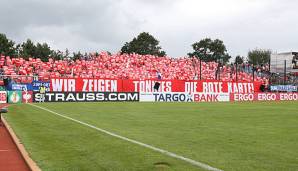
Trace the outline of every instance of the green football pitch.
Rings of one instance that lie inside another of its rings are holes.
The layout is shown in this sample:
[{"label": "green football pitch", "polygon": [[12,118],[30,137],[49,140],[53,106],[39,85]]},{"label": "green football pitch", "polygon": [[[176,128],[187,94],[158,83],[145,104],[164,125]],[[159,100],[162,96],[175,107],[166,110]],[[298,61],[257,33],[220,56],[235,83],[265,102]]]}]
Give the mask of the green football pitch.
[{"label": "green football pitch", "polygon": [[32,158],[39,165],[42,170],[92,170],[96,171],[101,170],[176,170],[180,171],[195,170],[206,170],[207,165],[215,169],[228,171],[232,170],[245,171],[268,170],[285,171],[298,170],[298,102],[252,102],[250,103],[47,103],[30,105],[26,104],[11,105],[5,117],[10,124]]}]

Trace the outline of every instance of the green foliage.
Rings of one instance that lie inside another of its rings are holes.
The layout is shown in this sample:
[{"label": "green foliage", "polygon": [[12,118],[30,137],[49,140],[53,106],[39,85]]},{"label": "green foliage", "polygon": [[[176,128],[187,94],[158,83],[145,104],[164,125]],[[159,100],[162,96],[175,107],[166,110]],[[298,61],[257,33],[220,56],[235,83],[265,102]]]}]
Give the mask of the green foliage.
[{"label": "green foliage", "polygon": [[51,54],[51,57],[56,60],[62,60],[64,57],[62,52],[58,50],[54,51],[54,49]]},{"label": "green foliage", "polygon": [[48,61],[48,58],[51,57],[52,51],[48,45],[49,44],[43,43],[44,44],[37,43],[36,48],[35,57],[39,57],[42,61]]},{"label": "green foliage", "polygon": [[29,39],[27,39],[27,41],[22,43],[20,47],[20,56],[21,56],[26,59],[28,59],[30,57],[36,57],[36,47],[33,42],[34,41],[32,41]]},{"label": "green foliage", "polygon": [[159,56],[164,56],[166,55],[165,51],[162,51],[160,46],[158,46],[160,42],[151,35],[148,33],[144,32],[142,33],[141,33],[135,38],[130,42],[126,42],[122,48],[121,49],[121,54],[126,53],[128,54],[135,53],[143,55],[147,55],[147,54]]},{"label": "green foliage", "polygon": [[22,58],[28,59],[29,57],[36,58],[40,58],[41,60],[46,62],[53,54],[53,50],[51,50],[51,49],[47,43],[38,43],[35,45],[33,41],[29,39],[27,39],[27,41],[22,43],[22,44],[17,46],[17,48],[19,51],[19,56],[24,57]]},{"label": "green foliage", "polygon": [[11,40],[8,39],[5,34],[0,34],[0,54],[7,56],[14,57],[22,57],[25,59],[29,59],[29,57],[35,58],[39,58],[43,61],[48,61],[48,57],[52,57],[55,59],[62,59],[62,58],[61,54],[56,51],[51,50],[51,49],[47,43],[37,43],[36,46],[32,40],[28,39],[24,42],[20,44],[16,44]]},{"label": "green foliage", "polygon": [[189,53],[187,54],[191,57],[194,56],[198,58],[200,58],[204,61],[208,62],[213,61],[222,61],[224,64],[228,62],[231,57],[227,52],[226,48],[222,40],[217,39],[213,40],[209,38],[207,38],[193,44],[192,45],[194,52]]},{"label": "green foliage", "polygon": [[0,54],[7,56],[17,56],[16,49],[14,46],[15,44],[13,41],[8,39],[5,34],[0,33]]},{"label": "green foliage", "polygon": [[239,56],[236,56],[235,60],[235,64],[243,64],[244,62],[244,57],[242,57],[238,55]]},{"label": "green foliage", "polygon": [[261,65],[268,64],[270,60],[271,52],[271,50],[261,49],[254,49],[256,50],[252,50],[248,52],[248,59],[251,64],[257,65]]},{"label": "green foliage", "polygon": [[[110,57],[112,54],[112,53],[108,51],[107,52],[107,53]],[[98,55],[97,54],[97,56],[98,56]]]},{"label": "green foliage", "polygon": [[[79,50],[76,54],[76,52],[73,52],[73,59],[74,61],[81,58],[83,56]],[[96,53],[97,53],[97,52],[96,51]]]},{"label": "green foliage", "polygon": [[64,58],[68,59],[69,57],[70,52],[69,52],[68,48],[66,48]]}]

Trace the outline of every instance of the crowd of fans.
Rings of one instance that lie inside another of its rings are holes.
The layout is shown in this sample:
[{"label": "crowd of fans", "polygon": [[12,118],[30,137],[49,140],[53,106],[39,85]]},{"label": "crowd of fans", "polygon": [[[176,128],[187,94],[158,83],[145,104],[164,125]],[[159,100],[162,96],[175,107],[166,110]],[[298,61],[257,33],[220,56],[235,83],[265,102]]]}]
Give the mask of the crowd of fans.
[{"label": "crowd of fans", "polygon": [[[266,72],[269,66],[263,66],[257,69],[253,77],[253,66],[247,63],[242,64],[236,69],[235,65],[220,65],[215,62],[201,62],[201,77],[200,74],[200,61],[195,58],[181,58],[159,57],[149,55],[127,54],[117,54],[111,55],[105,52],[102,52],[97,55],[90,55],[74,61],[69,59],[59,60],[54,60],[50,58],[48,62],[42,62],[39,58],[26,60],[22,58],[13,58],[2,56],[0,58],[0,66],[3,75],[10,75],[20,82],[24,83],[28,82],[32,82],[33,76],[37,76],[41,80],[47,81],[51,78],[57,77],[72,78],[76,78],[80,77],[85,78],[99,78],[122,79],[156,79],[157,77],[156,73],[160,73],[163,80],[169,80],[173,79],[184,80],[196,80],[200,79],[209,80],[234,81],[261,81],[265,83],[269,81],[264,73]],[[16,75],[22,75],[20,77]]]}]

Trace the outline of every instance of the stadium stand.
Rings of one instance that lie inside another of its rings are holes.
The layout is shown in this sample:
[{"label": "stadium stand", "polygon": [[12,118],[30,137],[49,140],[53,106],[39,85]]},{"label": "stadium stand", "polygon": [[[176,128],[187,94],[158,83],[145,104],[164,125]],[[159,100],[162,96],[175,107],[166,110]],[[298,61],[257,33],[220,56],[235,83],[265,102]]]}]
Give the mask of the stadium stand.
[{"label": "stadium stand", "polygon": [[[162,75],[162,79],[167,80],[173,79],[184,80],[195,80],[199,78],[200,63],[198,59],[192,58],[181,58],[159,57],[149,55],[127,54],[118,54],[110,55],[105,52],[101,52],[98,56],[92,55],[90,57],[74,60],[54,60],[50,58],[48,62],[42,62],[39,58],[26,60],[22,58],[13,58],[6,56],[1,56],[0,63],[3,75],[10,75],[16,82],[27,83],[31,83],[34,76],[38,76],[39,80],[47,81],[51,78],[58,77],[62,77],[67,78],[71,77],[76,78],[80,77],[85,78],[99,78],[122,79],[154,79],[158,76],[156,74],[158,70]],[[253,77],[252,67],[248,64],[244,64],[236,69],[236,65],[229,65],[219,66],[219,64],[215,62],[202,62],[202,79],[207,80],[236,81],[246,81],[250,82],[254,80],[257,81],[268,82],[267,78],[264,74],[257,74]],[[258,71],[262,73],[261,70]]]}]

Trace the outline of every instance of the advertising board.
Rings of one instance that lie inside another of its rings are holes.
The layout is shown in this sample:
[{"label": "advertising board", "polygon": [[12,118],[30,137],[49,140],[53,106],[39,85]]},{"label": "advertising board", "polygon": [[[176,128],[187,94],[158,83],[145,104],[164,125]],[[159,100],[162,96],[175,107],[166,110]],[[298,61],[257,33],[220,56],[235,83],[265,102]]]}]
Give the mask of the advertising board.
[{"label": "advertising board", "polygon": [[255,93],[253,94],[230,94],[230,97],[231,101],[297,101],[298,99],[298,93]]},{"label": "advertising board", "polygon": [[188,93],[180,92],[172,93],[174,92],[165,93],[161,93],[155,92],[157,93],[140,93],[140,101],[143,102],[226,102],[230,101],[230,97],[229,93]]},{"label": "advertising board", "polygon": [[46,93],[44,97],[46,99],[42,100],[43,96],[38,92],[33,92],[33,102],[38,102],[42,101],[47,102],[118,102],[131,101],[131,102],[135,101],[139,101],[139,93],[135,92],[127,92],[129,93],[124,92],[120,93],[116,92],[56,92]]},{"label": "advertising board", "polygon": [[193,95],[190,93],[186,93],[178,92],[176,93],[171,92],[167,93],[140,93],[140,101],[145,102],[193,102]]},{"label": "advertising board", "polygon": [[39,91],[39,89],[42,85],[43,86],[45,87],[47,92],[51,91],[50,90],[50,82],[37,81],[33,81],[32,83],[32,87],[33,91]]},{"label": "advertising board", "polygon": [[7,92],[5,91],[0,91],[0,103],[6,103],[7,101]]},{"label": "advertising board", "polygon": [[21,103],[22,101],[22,92],[20,91],[8,91],[7,95],[8,97],[8,103]]},{"label": "advertising board", "polygon": [[204,93],[196,93],[192,96],[194,96],[194,101],[197,102],[228,102],[230,101],[230,97],[229,93],[208,93],[210,94]]},{"label": "advertising board", "polygon": [[33,87],[32,88],[32,84],[22,84],[12,83],[8,88],[9,90],[14,91],[32,91]]},{"label": "advertising board", "polygon": [[297,86],[289,85],[273,85],[275,86],[270,86],[270,90],[272,91],[276,91],[289,92],[296,92],[297,90]]},{"label": "advertising board", "polygon": [[22,103],[32,103],[33,101],[33,92],[31,91],[22,91]]}]

